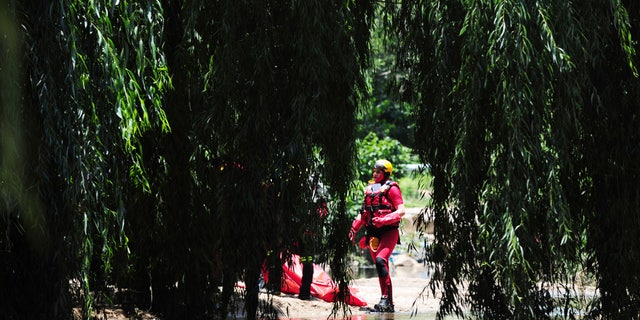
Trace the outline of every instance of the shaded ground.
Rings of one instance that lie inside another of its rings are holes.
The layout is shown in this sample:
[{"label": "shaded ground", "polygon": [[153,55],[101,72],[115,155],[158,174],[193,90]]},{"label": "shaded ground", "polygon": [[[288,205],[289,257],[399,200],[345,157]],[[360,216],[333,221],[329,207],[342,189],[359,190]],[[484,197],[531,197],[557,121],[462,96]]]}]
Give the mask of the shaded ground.
[{"label": "shaded ground", "polygon": [[[415,311],[421,314],[427,313],[432,314],[437,310],[439,299],[434,297],[429,290],[424,288],[428,285],[427,268],[406,257],[400,256],[395,258],[396,264],[392,271],[393,294],[396,313],[408,314]],[[269,295],[261,291],[260,298],[263,304],[271,303],[278,312],[279,317],[292,318],[326,318],[331,315],[334,305],[316,298],[306,301],[298,299],[295,295],[282,294],[278,295]],[[358,296],[365,300],[371,308],[379,301],[380,291],[377,277],[356,279],[352,283],[352,287],[356,288]],[[110,319],[114,320],[137,319],[149,320],[154,319],[163,320],[154,314],[140,310],[135,310],[135,314],[126,314],[123,310],[115,308],[96,310],[95,319]],[[348,312],[353,315],[367,314],[368,312],[358,307],[349,307]],[[343,315],[340,311],[338,319]],[[239,312],[236,316],[243,317]]]},{"label": "shaded ground", "polygon": [[[410,313],[413,311],[420,313],[428,313],[432,314],[436,312],[439,304],[439,299],[431,294],[430,290],[424,288],[428,285],[428,280],[426,277],[426,271],[423,267],[405,266],[395,266],[395,272],[392,276],[394,302],[396,313]],[[332,312],[333,304],[318,299],[314,299],[310,301],[301,301],[296,296],[290,295],[273,296],[273,303],[282,313],[284,317],[297,318],[321,318],[330,316]],[[377,277],[354,280],[352,286],[358,289],[358,295],[368,303],[368,307],[372,307],[380,300],[380,290]],[[369,312],[363,310],[359,307],[350,307],[349,312],[353,315],[366,314]]]}]

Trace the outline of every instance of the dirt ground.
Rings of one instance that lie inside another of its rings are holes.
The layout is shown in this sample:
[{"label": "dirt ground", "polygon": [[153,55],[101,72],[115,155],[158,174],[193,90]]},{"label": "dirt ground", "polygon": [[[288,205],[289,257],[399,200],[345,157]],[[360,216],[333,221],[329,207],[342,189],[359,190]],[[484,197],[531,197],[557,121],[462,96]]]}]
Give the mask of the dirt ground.
[{"label": "dirt ground", "polygon": [[[439,299],[433,295],[427,287],[428,283],[426,269],[418,265],[396,265],[392,274],[393,296],[396,314],[401,313],[409,314],[413,312],[433,314],[438,310]],[[308,318],[321,319],[332,315],[333,304],[317,299],[302,301],[293,295],[273,296],[273,303],[281,312],[283,317],[294,318]],[[377,277],[356,279],[351,285],[357,290],[357,295],[367,302],[368,307],[372,308],[380,300],[380,289]],[[370,313],[362,308],[353,306],[348,310],[353,316]],[[343,314],[339,313],[339,318]]]},{"label": "dirt ground", "polygon": [[[428,273],[426,268],[409,257],[397,256],[392,271],[393,296],[396,313],[408,314],[415,312],[422,314],[434,314],[438,309],[439,299],[433,295],[428,288]],[[325,319],[332,315],[334,304],[315,298],[308,300],[301,300],[295,295],[286,294],[274,295],[269,295],[265,292],[260,292],[261,303],[267,304],[271,303],[278,312],[278,318],[303,319]],[[366,278],[355,279],[350,286],[355,289],[356,294],[366,302],[371,309],[380,300],[380,291],[377,276]],[[130,314],[126,315],[121,309],[113,308],[96,310],[95,319],[124,320],[129,319],[152,320],[163,320],[154,314],[137,310],[135,315]],[[368,314],[369,312],[360,307],[350,306],[346,312],[354,316]],[[344,310],[340,310],[336,317],[341,320]],[[242,314],[237,312],[236,317],[242,318]]]}]

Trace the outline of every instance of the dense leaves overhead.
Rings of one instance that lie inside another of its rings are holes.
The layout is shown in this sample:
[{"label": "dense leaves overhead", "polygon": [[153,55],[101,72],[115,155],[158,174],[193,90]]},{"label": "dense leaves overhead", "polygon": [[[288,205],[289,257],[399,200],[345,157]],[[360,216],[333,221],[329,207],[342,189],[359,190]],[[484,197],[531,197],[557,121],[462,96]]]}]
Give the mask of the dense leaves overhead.
[{"label": "dense leaves overhead", "polygon": [[[22,114],[11,119],[24,119],[27,150],[24,154],[24,176],[14,179],[22,186],[2,197],[9,204],[3,208],[3,243],[9,243],[3,265],[9,274],[31,259],[30,267],[8,281],[23,288],[25,295],[35,294],[41,284],[54,289],[40,294],[42,308],[29,313],[27,302],[15,300],[2,302],[10,317],[21,315],[67,318],[72,304],[68,279],[78,279],[81,284],[74,293],[106,291],[108,283],[141,291],[138,301],[171,318],[200,317],[216,312],[215,306],[226,302],[217,291],[221,280],[256,277],[267,253],[294,248],[299,235],[317,221],[312,197],[313,187],[321,180],[331,191],[332,215],[319,228],[336,239],[323,251],[342,286],[346,286],[344,260],[347,252],[345,198],[353,177],[355,116],[364,86],[361,70],[368,64],[368,41],[372,8],[366,2],[273,1],[96,1],[12,2],[12,28],[21,28],[25,43],[24,74],[2,88],[24,91]],[[29,210],[10,199],[21,196],[27,184],[37,191],[43,210]],[[21,229],[32,227],[31,219],[41,224],[43,243],[28,243]],[[83,295],[85,317],[91,314],[92,296]],[[3,161],[3,168],[17,168],[13,158]],[[49,270],[46,275],[32,279],[31,274]]]},{"label": "dense leaves overhead", "polygon": [[[454,314],[496,319],[548,318],[560,306],[570,318],[580,298],[574,289],[575,275],[592,276],[601,296],[580,306],[591,316],[637,318],[640,308],[639,251],[640,94],[637,61],[640,4],[636,1],[397,1],[243,0],[235,1],[111,0],[3,1],[0,8],[0,152],[0,261],[3,296],[0,309],[7,318],[68,319],[73,306],[82,305],[83,317],[91,317],[95,297],[109,297],[112,286],[127,288],[137,308],[151,309],[168,318],[209,318],[226,313],[228,284],[238,279],[255,282],[263,262],[277,267],[310,228],[319,232],[321,256],[345,290],[349,219],[345,201],[355,175],[356,116],[367,97],[364,73],[369,64],[369,40],[375,11],[395,47],[397,74],[407,75],[400,92],[411,102],[415,133],[405,137],[434,175],[432,201],[427,211],[436,221],[435,241],[427,257],[436,268],[432,289],[443,289],[439,316]],[[330,216],[317,220],[312,193],[320,179],[330,190]],[[568,297],[560,305],[558,294]],[[374,116],[388,113],[373,109]],[[553,293],[550,285],[564,289]]]},{"label": "dense leaves overhead", "polygon": [[[636,56],[637,40],[631,37],[640,26],[637,17],[629,18],[639,8],[635,2],[615,1],[550,2],[540,1],[403,1],[385,8],[397,17],[392,26],[402,43],[398,55],[401,65],[411,71],[411,84],[418,102],[416,146],[424,162],[430,163],[434,177],[432,213],[437,221],[436,242],[430,253],[439,268],[436,276],[445,290],[439,315],[461,314],[464,306],[469,305],[476,315],[488,318],[542,318],[555,306],[546,285],[572,282],[566,276],[585,266],[594,272],[602,295],[601,306],[591,306],[606,316],[625,314],[629,317],[637,316],[639,305],[636,276],[622,265],[637,265],[637,248],[630,244],[638,235],[638,126],[639,101]],[[465,296],[457,285],[467,279],[469,294]],[[624,258],[613,259],[612,252],[625,252]]]}]

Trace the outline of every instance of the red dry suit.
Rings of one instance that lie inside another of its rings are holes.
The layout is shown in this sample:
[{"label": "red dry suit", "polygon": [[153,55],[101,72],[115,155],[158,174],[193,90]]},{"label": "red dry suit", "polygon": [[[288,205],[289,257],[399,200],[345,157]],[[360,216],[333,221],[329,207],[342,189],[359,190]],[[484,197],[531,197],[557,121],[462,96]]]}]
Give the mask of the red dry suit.
[{"label": "red dry suit", "polygon": [[[367,232],[365,237],[360,240],[360,247],[364,248],[368,246],[373,260],[377,268],[382,296],[388,296],[392,304],[392,288],[389,270],[388,262],[395,247],[399,242],[399,231],[398,229],[401,218],[395,211],[399,205],[403,204],[403,199],[398,183],[388,180],[383,184],[370,184],[365,190],[365,195],[361,214],[352,222],[351,238],[364,225]],[[379,241],[376,246],[377,238]]]}]

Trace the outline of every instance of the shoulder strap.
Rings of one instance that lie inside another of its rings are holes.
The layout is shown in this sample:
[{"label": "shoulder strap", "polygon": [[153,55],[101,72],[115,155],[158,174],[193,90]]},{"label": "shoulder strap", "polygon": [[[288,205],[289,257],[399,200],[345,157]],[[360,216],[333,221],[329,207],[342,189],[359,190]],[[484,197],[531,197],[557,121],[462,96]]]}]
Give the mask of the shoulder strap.
[{"label": "shoulder strap", "polygon": [[388,195],[391,188],[394,187],[400,188],[398,183],[395,181],[388,180],[385,184],[386,187],[383,192],[380,193],[380,197],[381,199],[383,195],[392,205],[392,207],[396,207],[395,206]]},{"label": "shoulder strap", "polygon": [[394,186],[399,188],[399,184],[395,181],[388,180],[385,184],[385,188],[384,188],[383,192],[385,195],[388,194],[389,190]]}]

